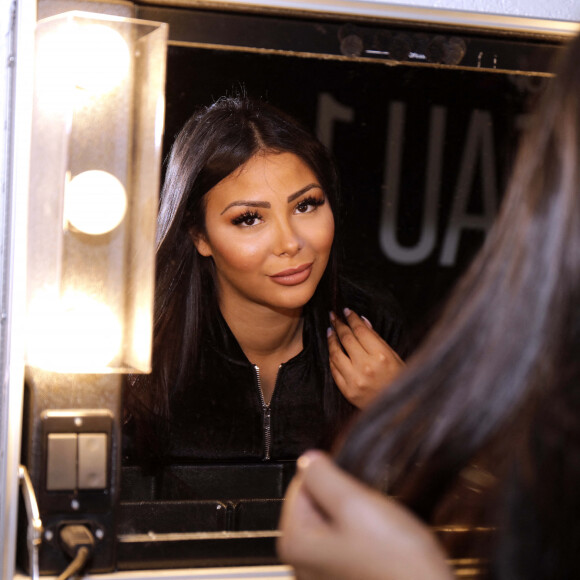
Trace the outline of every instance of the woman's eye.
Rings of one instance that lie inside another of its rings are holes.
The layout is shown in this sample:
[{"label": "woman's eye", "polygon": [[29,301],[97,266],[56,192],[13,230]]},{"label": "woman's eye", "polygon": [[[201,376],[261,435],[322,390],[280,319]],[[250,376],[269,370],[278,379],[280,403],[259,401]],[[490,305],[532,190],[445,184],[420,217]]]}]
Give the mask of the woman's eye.
[{"label": "woman's eye", "polygon": [[232,220],[232,225],[239,225],[243,227],[250,227],[256,225],[261,222],[261,217],[258,213],[254,212],[245,212]]},{"label": "woman's eye", "polygon": [[296,209],[296,213],[308,213],[313,211],[319,206],[323,205],[326,201],[322,198],[307,198],[302,200],[297,204]]}]

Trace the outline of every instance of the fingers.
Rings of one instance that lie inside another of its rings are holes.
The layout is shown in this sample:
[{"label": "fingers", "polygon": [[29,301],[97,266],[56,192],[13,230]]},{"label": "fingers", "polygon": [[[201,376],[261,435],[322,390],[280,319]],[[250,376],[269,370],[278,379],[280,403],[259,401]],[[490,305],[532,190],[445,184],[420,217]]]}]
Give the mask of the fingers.
[{"label": "fingers", "polygon": [[345,307],[344,312],[347,323],[342,321],[331,312],[330,318],[332,325],[337,335],[339,340],[346,352],[351,358],[363,352],[371,352],[373,336],[379,338],[370,324],[363,321],[356,313]]},{"label": "fingers", "polygon": [[331,373],[337,386],[350,403],[359,408],[364,408],[372,401],[380,390],[391,383],[400,371],[404,364],[397,354],[373,329],[369,321],[360,317],[349,309],[345,309],[347,323],[340,321],[332,312],[330,316],[333,327],[329,328],[328,335],[329,361]]},{"label": "fingers", "polygon": [[286,493],[279,524],[281,535],[277,541],[277,551],[281,560],[294,566],[297,578],[325,578],[313,572],[320,563],[332,555],[328,545],[329,532],[332,525],[304,484],[303,475],[300,470],[291,482]]},{"label": "fingers", "polygon": [[343,390],[347,385],[346,379],[352,364],[349,357],[345,353],[342,348],[336,334],[332,328],[328,328],[328,340],[329,362],[332,375],[339,389]]},{"label": "fingers", "polygon": [[344,360],[342,361],[349,360],[349,356],[345,352],[342,347],[337,334],[332,326],[328,328],[327,334],[329,353],[332,359],[336,361]]},{"label": "fingers", "polygon": [[[324,524],[324,519],[306,492],[302,484],[302,477],[298,473],[293,479],[288,487],[282,512],[280,518],[279,526],[284,532],[286,538],[292,537],[295,533],[298,538],[302,536],[301,531],[305,529],[312,530],[316,530],[319,526]],[[285,552],[286,548],[285,544],[278,547],[281,552]]]},{"label": "fingers", "polygon": [[302,455],[297,462],[298,472],[288,488],[285,504],[281,515],[280,526],[285,532],[297,528],[315,530],[317,526],[332,525],[333,513],[344,503],[344,499],[360,491],[363,485],[335,465],[328,455],[320,451],[312,450]]},{"label": "fingers", "polygon": [[327,454],[316,450],[311,450],[301,456],[298,461],[298,465],[302,487],[304,491],[327,521],[332,522],[337,516],[344,517],[342,510],[350,504],[346,500],[351,499],[366,491],[366,486],[338,467]]},{"label": "fingers", "polygon": [[320,563],[326,559],[326,553],[330,558],[332,550],[329,545],[334,535],[333,530],[337,524],[334,511],[340,508],[354,491],[348,480],[349,476],[333,464],[327,455],[318,451],[309,451],[298,459],[298,472],[288,487],[280,520],[280,529],[282,534],[277,543],[277,549],[282,561],[289,562],[298,569],[311,568],[316,562]]},{"label": "fingers", "polygon": [[343,323],[335,315],[331,313],[331,319],[339,340],[350,358],[366,353],[383,358],[392,360],[402,365],[403,363],[399,356],[390,346],[373,328],[371,323],[366,317],[358,315],[346,307],[344,313],[348,324]]},{"label": "fingers", "polygon": [[338,468],[327,455],[317,451],[309,451],[298,460],[299,470],[288,491],[280,527],[282,533],[278,543],[280,558],[294,567],[297,579],[304,580],[415,580],[419,577],[433,580],[451,580],[455,577],[447,564],[445,555],[429,528],[407,509],[394,500],[363,484]]},{"label": "fingers", "polygon": [[[357,565],[361,573],[345,574],[347,578],[388,578],[405,580],[424,578],[451,580],[453,577],[446,562],[444,553],[429,528],[405,507],[389,497],[369,487],[341,469],[325,454],[319,451],[309,451],[299,459],[299,469],[302,489],[325,520],[324,529],[327,535],[326,541],[317,544],[318,550],[333,546],[334,558],[338,558],[337,549],[346,557],[341,567],[346,568],[353,559],[359,558]],[[362,573],[362,569],[377,568],[380,573]],[[348,554],[349,545],[354,547],[354,554]]]}]

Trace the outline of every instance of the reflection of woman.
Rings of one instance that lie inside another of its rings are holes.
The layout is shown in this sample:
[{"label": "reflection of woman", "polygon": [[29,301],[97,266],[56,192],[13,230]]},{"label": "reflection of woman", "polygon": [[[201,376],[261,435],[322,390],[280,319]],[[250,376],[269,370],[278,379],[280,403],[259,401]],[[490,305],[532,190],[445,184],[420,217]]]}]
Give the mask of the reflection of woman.
[{"label": "reflection of woman", "polygon": [[[302,477],[292,485],[282,522],[284,539],[279,546],[284,559],[296,565],[300,578],[450,579],[443,552],[423,522],[497,527],[493,543],[474,543],[475,552],[489,560],[489,577],[501,579],[560,579],[580,577],[580,560],[577,555],[580,532],[580,187],[580,40],[578,36],[571,44],[522,145],[500,217],[485,246],[452,297],[443,318],[401,377],[360,416],[338,453],[338,464],[373,487],[364,486],[335,466],[322,454],[306,455]],[[405,507],[371,489],[388,489]]]},{"label": "reflection of woman", "polygon": [[[356,313],[365,313],[386,341],[397,349],[401,327],[388,310],[351,286],[339,285],[334,234],[338,200],[336,172],[324,147],[300,126],[272,107],[245,99],[224,98],[190,119],[177,138],[170,157],[159,211],[153,374],[131,379],[126,392],[127,434],[152,453],[175,459],[262,459],[295,458],[309,446],[327,446],[338,427],[399,370],[400,359],[375,332],[365,348],[352,344],[350,359],[337,345],[342,333],[371,325]],[[354,309],[343,320],[331,315],[336,332],[329,331],[329,312],[343,312],[343,304]],[[330,369],[327,333],[335,355]]]}]

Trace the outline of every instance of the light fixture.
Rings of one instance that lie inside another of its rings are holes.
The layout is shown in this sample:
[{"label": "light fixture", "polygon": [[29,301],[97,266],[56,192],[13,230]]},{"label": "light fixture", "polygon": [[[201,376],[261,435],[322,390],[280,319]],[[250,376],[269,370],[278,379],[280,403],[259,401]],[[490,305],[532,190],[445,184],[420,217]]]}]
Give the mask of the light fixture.
[{"label": "light fixture", "polygon": [[[61,574],[69,565],[85,567],[95,572],[111,571],[115,563],[115,508],[120,494],[121,400],[124,373],[145,373],[151,370],[151,351],[155,250],[155,231],[160,177],[167,33],[167,24],[82,12],[70,12],[38,21],[36,32],[35,81],[32,121],[30,186],[28,203],[26,380],[22,448],[22,474],[29,474],[30,501],[36,497],[38,510],[28,510],[29,524],[28,560],[21,563],[33,578],[39,574]],[[95,541],[89,561],[69,563],[60,538],[71,525]]]},{"label": "light fixture", "polygon": [[154,245],[164,107],[164,90],[167,24],[72,11],[39,21],[37,28],[36,47],[36,74],[33,116],[32,167],[29,209],[28,276],[28,327],[27,366],[50,371],[77,373],[150,372],[154,273]]}]

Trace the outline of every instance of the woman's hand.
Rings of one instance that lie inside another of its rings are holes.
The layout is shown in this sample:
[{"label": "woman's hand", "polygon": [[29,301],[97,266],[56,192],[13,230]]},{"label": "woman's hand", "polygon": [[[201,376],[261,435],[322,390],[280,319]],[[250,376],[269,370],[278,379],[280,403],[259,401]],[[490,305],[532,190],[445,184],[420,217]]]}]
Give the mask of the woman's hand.
[{"label": "woman's hand", "polygon": [[381,389],[387,385],[397,376],[404,364],[395,351],[373,330],[370,322],[365,318],[360,317],[349,309],[345,309],[344,313],[348,324],[343,323],[331,312],[331,322],[333,326],[328,329],[328,343],[331,372],[338,387],[346,398],[354,405],[359,408],[365,408]]},{"label": "woman's hand", "polygon": [[298,580],[452,580],[454,576],[446,562],[444,553],[427,526],[394,500],[366,486],[341,470],[324,453],[310,451],[299,459],[299,473],[290,484],[283,507],[280,524],[282,534],[278,542],[278,552],[282,561],[294,567]]}]

